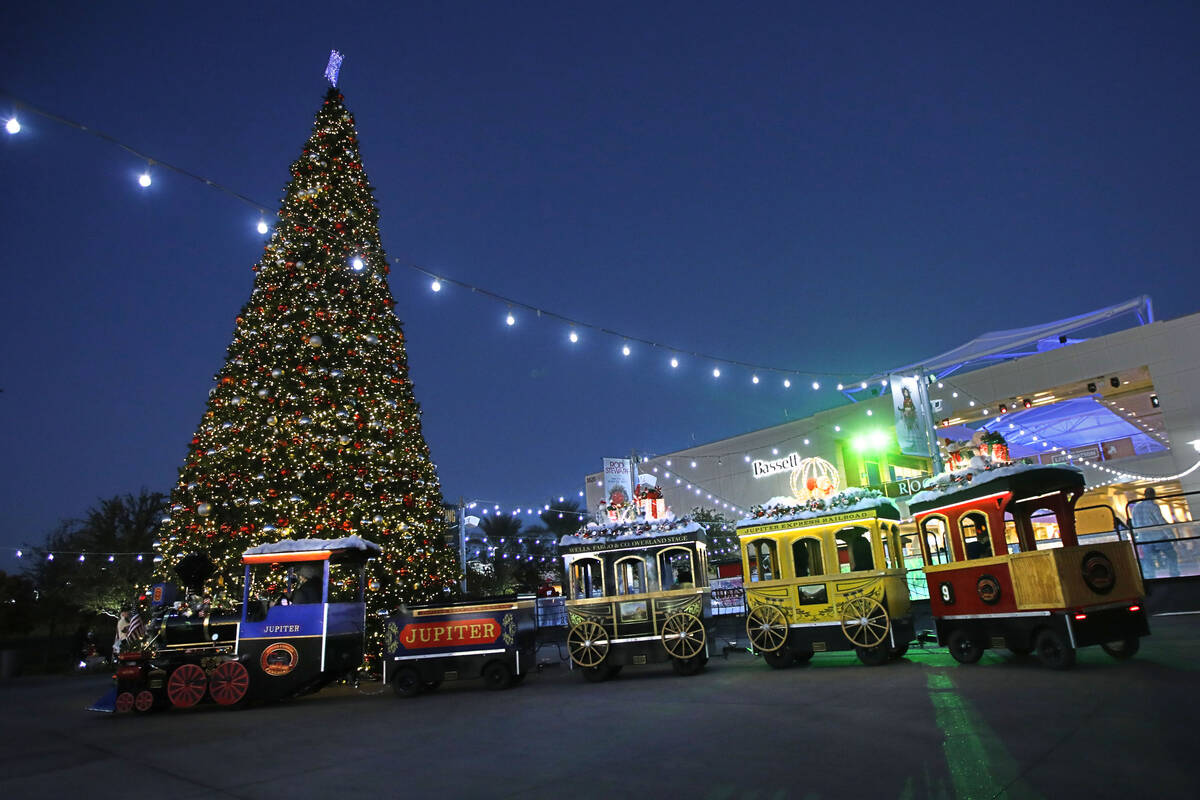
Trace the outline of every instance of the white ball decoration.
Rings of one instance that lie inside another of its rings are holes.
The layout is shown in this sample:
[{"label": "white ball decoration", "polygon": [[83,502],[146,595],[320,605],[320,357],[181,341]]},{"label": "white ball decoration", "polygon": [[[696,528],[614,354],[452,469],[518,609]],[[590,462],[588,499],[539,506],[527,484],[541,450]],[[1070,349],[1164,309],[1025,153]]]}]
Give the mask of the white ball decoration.
[{"label": "white ball decoration", "polygon": [[319,346],[322,344],[322,340],[320,336],[315,334],[310,336],[308,340],[309,345],[314,346]]},{"label": "white ball decoration", "polygon": [[198,516],[206,517],[211,514],[212,508],[209,503],[199,503],[196,508]]},{"label": "white ball decoration", "polygon": [[276,416],[272,415],[267,417],[266,421],[268,425],[273,426],[277,424],[278,420]]}]

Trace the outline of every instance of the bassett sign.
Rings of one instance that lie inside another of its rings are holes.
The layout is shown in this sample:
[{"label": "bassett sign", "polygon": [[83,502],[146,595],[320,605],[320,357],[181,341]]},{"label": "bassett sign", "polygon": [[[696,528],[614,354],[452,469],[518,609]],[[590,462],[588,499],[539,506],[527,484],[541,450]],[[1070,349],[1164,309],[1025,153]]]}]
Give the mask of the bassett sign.
[{"label": "bassett sign", "polygon": [[771,460],[756,460],[752,462],[753,478],[759,478],[787,471],[794,471],[799,467],[800,457],[798,453],[794,452],[783,458]]}]

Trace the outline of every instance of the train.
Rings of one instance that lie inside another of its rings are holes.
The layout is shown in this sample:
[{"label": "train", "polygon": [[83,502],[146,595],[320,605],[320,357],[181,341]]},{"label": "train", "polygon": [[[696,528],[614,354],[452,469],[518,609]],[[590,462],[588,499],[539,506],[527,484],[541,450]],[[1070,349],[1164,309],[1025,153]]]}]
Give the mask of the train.
[{"label": "train", "polygon": [[[916,636],[906,561],[919,554],[937,639],[960,664],[975,664],[989,647],[1035,656],[1053,670],[1071,668],[1078,648],[1097,645],[1118,660],[1132,657],[1148,631],[1144,584],[1130,540],[1081,544],[1075,530],[1075,506],[1084,489],[1083,475],[1076,467],[990,463],[932,480],[908,501],[908,518],[895,501],[867,488],[757,506],[736,526],[746,599],[745,630],[752,650],[775,670],[806,662],[821,652],[852,651],[863,664],[878,668],[904,656]],[[204,702],[231,708],[310,693],[340,679],[354,679],[365,654],[364,566],[381,548],[357,535],[336,539],[289,539],[245,550],[243,602],[236,615],[166,616],[152,645],[120,654],[111,696],[92,708],[120,713],[190,708]],[[667,517],[589,524],[559,543],[565,578],[566,662],[589,682],[608,681],[624,668],[669,662],[680,677],[704,672],[714,643],[707,530],[695,520]],[[382,679],[402,698],[434,690],[447,681],[478,679],[491,689],[509,689],[537,669],[538,617],[533,598],[508,597],[402,606],[386,619]],[[1062,546],[1039,550],[1030,521],[1037,514],[1053,514]]]}]

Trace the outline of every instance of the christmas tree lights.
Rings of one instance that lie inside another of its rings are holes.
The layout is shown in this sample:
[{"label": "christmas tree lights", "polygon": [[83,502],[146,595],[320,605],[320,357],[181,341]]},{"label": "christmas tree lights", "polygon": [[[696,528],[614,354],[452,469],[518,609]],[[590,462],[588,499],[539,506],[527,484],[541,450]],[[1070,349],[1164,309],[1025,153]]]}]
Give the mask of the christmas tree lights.
[{"label": "christmas tree lights", "polygon": [[[288,538],[335,538],[355,533],[380,545],[384,553],[369,565],[368,619],[374,621],[400,604],[446,597],[460,580],[456,555],[443,546],[442,496],[438,477],[422,432],[420,413],[409,379],[405,340],[388,284],[388,262],[378,233],[378,214],[359,152],[357,130],[337,88],[328,91],[300,158],[293,164],[276,226],[256,267],[251,297],[236,318],[233,338],[180,472],[162,534],[157,579],[176,579],[171,568],[190,552],[206,553],[217,569],[204,588],[215,596],[238,597],[242,573],[240,554],[249,547]],[[381,651],[381,632],[375,624],[368,653]]]}]

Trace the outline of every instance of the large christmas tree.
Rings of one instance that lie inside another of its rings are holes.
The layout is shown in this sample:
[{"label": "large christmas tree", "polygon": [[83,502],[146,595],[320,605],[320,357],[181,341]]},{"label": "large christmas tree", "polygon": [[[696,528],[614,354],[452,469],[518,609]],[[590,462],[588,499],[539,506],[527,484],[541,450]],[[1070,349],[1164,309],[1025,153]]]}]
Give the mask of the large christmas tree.
[{"label": "large christmas tree", "polygon": [[300,158],[292,164],[278,223],[257,266],[253,292],[237,318],[233,339],[180,473],[161,541],[160,578],[172,579],[172,567],[190,553],[205,553],[218,569],[205,588],[230,595],[241,591],[240,554],[249,547],[286,538],[335,538],[356,533],[383,546],[383,556],[369,567],[368,617],[399,604],[443,597],[460,577],[455,554],[443,545],[442,498],[438,477],[422,432],[420,413],[410,383],[404,336],[387,282],[388,264],[378,233],[378,214],[360,157],[355,123],[336,87],[328,92]]}]

